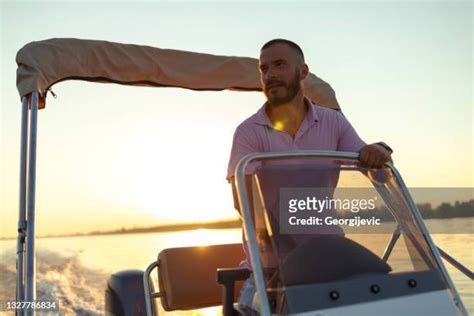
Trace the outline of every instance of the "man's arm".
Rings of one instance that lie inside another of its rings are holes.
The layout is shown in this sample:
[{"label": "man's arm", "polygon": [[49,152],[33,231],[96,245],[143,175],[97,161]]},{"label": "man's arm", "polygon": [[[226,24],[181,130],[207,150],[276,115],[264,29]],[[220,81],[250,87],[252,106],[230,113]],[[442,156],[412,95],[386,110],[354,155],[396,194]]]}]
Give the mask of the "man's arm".
[{"label": "man's arm", "polygon": [[229,161],[228,166],[227,175],[227,179],[230,184],[232,178],[236,175],[234,173],[237,164],[241,158],[251,153],[260,152],[263,150],[258,145],[258,141],[255,136],[249,128],[244,128],[240,126],[236,129],[233,138],[232,147]]},{"label": "man's arm", "polygon": [[382,168],[387,161],[392,161],[391,155],[392,151],[390,147],[384,143],[376,143],[367,145],[358,135],[348,120],[340,113],[338,113],[340,136],[338,144],[338,151],[359,152],[359,160],[362,166],[372,168]]}]

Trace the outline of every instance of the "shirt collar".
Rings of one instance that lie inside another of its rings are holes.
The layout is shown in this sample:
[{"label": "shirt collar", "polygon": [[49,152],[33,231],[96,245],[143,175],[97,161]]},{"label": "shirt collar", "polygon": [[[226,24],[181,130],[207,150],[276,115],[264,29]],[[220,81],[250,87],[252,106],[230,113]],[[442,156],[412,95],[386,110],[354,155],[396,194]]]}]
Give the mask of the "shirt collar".
[{"label": "shirt collar", "polygon": [[[318,122],[319,118],[317,112],[317,107],[310,99],[305,96],[304,99],[305,103],[309,105],[308,107],[308,111],[303,121],[303,122],[309,120],[310,123]],[[261,125],[268,126],[272,128],[273,128],[273,126],[265,110],[265,109],[267,102],[265,102],[256,114],[256,118],[255,123]]]}]

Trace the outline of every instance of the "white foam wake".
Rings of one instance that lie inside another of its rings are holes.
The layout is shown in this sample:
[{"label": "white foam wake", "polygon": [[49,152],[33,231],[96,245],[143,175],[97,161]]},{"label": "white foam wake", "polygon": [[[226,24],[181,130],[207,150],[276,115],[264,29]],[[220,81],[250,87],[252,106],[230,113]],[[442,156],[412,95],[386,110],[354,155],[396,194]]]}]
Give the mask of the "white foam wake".
[{"label": "white foam wake", "polygon": [[[88,268],[83,265],[79,258],[80,253],[78,253],[68,256],[55,252],[44,250],[37,252],[36,268],[37,274],[37,301],[47,301],[54,300],[59,303],[61,314],[74,315],[104,315],[104,292],[108,276],[106,273]],[[15,250],[11,249],[0,254],[0,300],[14,300],[16,288],[16,263]]]}]

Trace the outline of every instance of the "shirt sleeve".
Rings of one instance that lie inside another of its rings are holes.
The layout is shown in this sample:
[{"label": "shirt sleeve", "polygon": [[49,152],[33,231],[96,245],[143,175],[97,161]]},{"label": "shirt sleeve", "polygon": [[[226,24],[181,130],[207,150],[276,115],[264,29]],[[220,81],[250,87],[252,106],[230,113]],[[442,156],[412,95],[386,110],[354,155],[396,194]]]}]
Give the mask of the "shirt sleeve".
[{"label": "shirt sleeve", "polygon": [[359,136],[348,120],[344,116],[344,115],[338,111],[337,116],[339,128],[339,137],[337,151],[354,152],[358,153],[366,144]]},{"label": "shirt sleeve", "polygon": [[[258,145],[258,140],[256,137],[255,133],[253,133],[251,129],[239,126],[234,133],[232,146],[231,153],[228,165],[227,174],[227,180],[234,176],[235,169],[238,162],[246,155],[251,153],[260,152],[261,150]],[[255,163],[251,163],[246,169],[246,173],[250,173],[255,167]]]}]

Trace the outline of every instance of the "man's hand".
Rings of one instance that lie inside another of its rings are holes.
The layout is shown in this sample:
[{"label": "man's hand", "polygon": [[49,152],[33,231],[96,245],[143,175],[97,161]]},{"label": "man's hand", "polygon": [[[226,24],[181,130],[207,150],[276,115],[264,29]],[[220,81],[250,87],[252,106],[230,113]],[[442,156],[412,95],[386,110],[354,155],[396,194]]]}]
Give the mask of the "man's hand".
[{"label": "man's hand", "polygon": [[364,146],[360,151],[359,154],[359,160],[361,165],[365,167],[378,169],[383,167],[386,162],[392,161],[391,156],[391,152],[381,145],[379,144],[372,144]]}]

